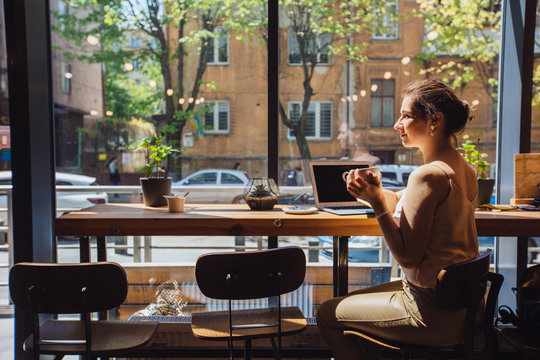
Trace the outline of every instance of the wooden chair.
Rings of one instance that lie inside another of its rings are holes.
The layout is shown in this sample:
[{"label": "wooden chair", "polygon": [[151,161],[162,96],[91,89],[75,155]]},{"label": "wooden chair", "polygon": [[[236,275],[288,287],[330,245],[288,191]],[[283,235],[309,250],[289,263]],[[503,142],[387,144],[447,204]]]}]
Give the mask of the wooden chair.
[{"label": "wooden chair", "polygon": [[[9,287],[12,300],[17,307],[32,313],[32,334],[24,341],[24,351],[33,352],[34,359],[39,359],[40,354],[56,355],[56,359],[62,359],[65,354],[83,355],[84,360],[138,347],[150,340],[156,330],[158,323],[149,321],[138,322],[128,321],[91,321],[91,313],[105,311],[120,306],[126,298],[128,282],[126,273],[120,265],[110,262],[94,263],[68,264],[20,263],[13,266],[9,275]],[[80,320],[49,320],[40,325],[39,314],[79,314]]]},{"label": "wooden chair", "polygon": [[[303,250],[297,246],[258,251],[208,254],[200,256],[196,263],[196,279],[201,292],[209,298],[228,300],[228,311],[223,311],[192,313],[192,332],[197,337],[209,340],[228,340],[230,359],[233,359],[233,340],[245,340],[244,354],[246,359],[251,359],[251,340],[257,338],[270,338],[277,360],[281,355],[281,336],[298,333],[306,329],[306,321],[299,307],[281,307],[280,295],[296,290],[303,283],[306,269],[306,260]],[[232,310],[232,300],[258,299],[277,296],[277,307],[250,309]],[[275,336],[279,339],[277,348],[274,340]]]},{"label": "wooden chair", "polygon": [[[344,335],[358,336],[379,345],[383,349],[397,351],[403,354],[403,359],[409,359],[412,354],[435,355],[442,356],[446,353],[458,353],[461,358],[469,359],[480,358],[489,358],[496,349],[496,341],[493,326],[495,309],[499,291],[504,278],[500,274],[489,272],[490,259],[492,251],[489,249],[483,254],[473,260],[451,265],[441,270],[438,276],[436,290],[436,298],[441,307],[448,310],[455,310],[466,309],[466,318],[463,329],[463,343],[452,346],[445,346],[441,347],[416,345],[396,342],[391,341],[355,330],[345,330]],[[484,350],[479,354],[475,354],[475,336],[484,334]],[[486,300],[484,314],[481,320],[477,321],[477,311],[484,297]],[[487,281],[490,283],[488,291]]]}]

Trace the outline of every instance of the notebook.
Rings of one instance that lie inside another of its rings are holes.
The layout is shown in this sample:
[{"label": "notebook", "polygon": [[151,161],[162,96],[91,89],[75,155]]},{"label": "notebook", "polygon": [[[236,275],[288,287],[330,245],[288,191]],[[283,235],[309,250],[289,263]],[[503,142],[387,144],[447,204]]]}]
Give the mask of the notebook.
[{"label": "notebook", "polygon": [[371,162],[361,161],[313,161],[309,163],[315,202],[316,206],[321,210],[340,215],[373,214],[374,212],[371,208],[357,201],[346,189],[346,184],[341,177],[343,172],[358,168],[366,168],[371,166]]}]

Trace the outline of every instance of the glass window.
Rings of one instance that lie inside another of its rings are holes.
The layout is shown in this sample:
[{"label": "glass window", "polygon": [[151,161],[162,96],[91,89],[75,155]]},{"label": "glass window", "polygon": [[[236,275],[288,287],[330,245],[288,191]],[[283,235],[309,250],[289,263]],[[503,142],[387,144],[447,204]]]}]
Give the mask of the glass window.
[{"label": "glass window", "polygon": [[375,10],[375,17],[373,29],[372,38],[376,40],[394,40],[398,38],[398,23],[396,17],[398,11],[398,7],[397,0],[386,0],[386,6],[379,8]]},{"label": "glass window", "polygon": [[[312,56],[317,56],[317,64],[321,64],[326,65],[331,64],[332,58],[330,49],[332,42],[332,33],[323,33],[321,34],[313,35],[313,38],[305,39],[307,41],[306,48],[306,55],[308,59],[312,59]],[[289,64],[302,64],[302,59],[298,40],[293,28],[291,27],[288,31],[288,54]],[[312,63],[308,60],[308,64]]]},{"label": "glass window", "polygon": [[62,77],[61,86],[62,92],[68,94],[71,92],[71,80],[72,76],[70,64],[62,63],[61,64],[60,76]]},{"label": "glass window", "polygon": [[131,44],[130,45],[132,49],[138,49],[139,47],[139,38],[137,37],[131,37],[131,41],[130,39]]},{"label": "glass window", "polygon": [[229,101],[220,101],[210,100],[207,105],[209,110],[205,115],[204,128],[204,134],[227,134],[229,131]]},{"label": "glass window", "polygon": [[213,38],[208,39],[209,43],[209,48],[208,65],[224,65],[228,64],[229,60],[229,39],[226,30],[221,27],[217,27],[214,32],[215,34]]},{"label": "glass window", "polygon": [[217,173],[215,172],[207,172],[200,174],[196,175],[189,179],[189,185],[208,185],[217,184]]},{"label": "glass window", "polygon": [[221,176],[221,183],[224,184],[243,184],[242,180],[236,176],[228,173],[222,173]]},{"label": "glass window", "polygon": [[[306,137],[311,140],[329,140],[332,136],[332,102],[314,101],[311,102],[307,112]],[[298,123],[301,111],[301,102],[289,102],[289,117],[294,124]],[[289,138],[294,138],[294,132],[291,128],[289,131]]]},{"label": "glass window", "polygon": [[394,122],[394,79],[385,80],[378,80],[376,79],[371,81],[371,127],[392,127]]}]

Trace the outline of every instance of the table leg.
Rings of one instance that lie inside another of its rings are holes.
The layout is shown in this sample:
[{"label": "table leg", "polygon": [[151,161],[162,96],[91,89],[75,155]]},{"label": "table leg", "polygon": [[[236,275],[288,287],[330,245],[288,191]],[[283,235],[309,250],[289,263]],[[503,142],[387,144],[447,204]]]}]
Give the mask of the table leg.
[{"label": "table leg", "polygon": [[349,236],[334,236],[333,239],[333,290],[334,297],[343,296],[348,293],[348,244]]},{"label": "table leg", "polygon": [[517,237],[517,248],[516,271],[516,284],[520,284],[521,279],[527,267],[528,257],[528,243],[529,237]]},{"label": "table leg", "polygon": [[79,238],[80,244],[80,249],[79,247],[80,253],[80,261],[81,263],[86,262],[90,262],[90,240],[88,236],[82,236]]},{"label": "table leg", "polygon": [[97,247],[97,257],[98,261],[107,261],[106,236],[98,236],[96,237]]}]

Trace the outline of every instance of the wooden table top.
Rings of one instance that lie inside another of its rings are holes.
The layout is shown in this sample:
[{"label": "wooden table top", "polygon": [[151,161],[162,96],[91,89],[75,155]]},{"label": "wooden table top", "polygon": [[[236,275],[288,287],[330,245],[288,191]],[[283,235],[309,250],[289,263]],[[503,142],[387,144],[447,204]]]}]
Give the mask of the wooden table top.
[{"label": "wooden table top", "polygon": [[[272,211],[251,211],[246,204],[186,204],[185,213],[169,213],[167,207],[150,208],[140,204],[122,204],[112,203],[98,205],[79,211],[68,213],[56,219],[55,226],[56,235],[87,235],[91,236],[134,235],[261,235],[291,236],[296,235],[325,235],[342,236],[365,235],[382,235],[377,221],[364,215],[340,216],[321,211],[310,214],[299,215],[287,214],[282,209],[288,205],[277,205]],[[515,210],[511,211],[476,211],[478,236],[540,236],[540,212]]]}]

